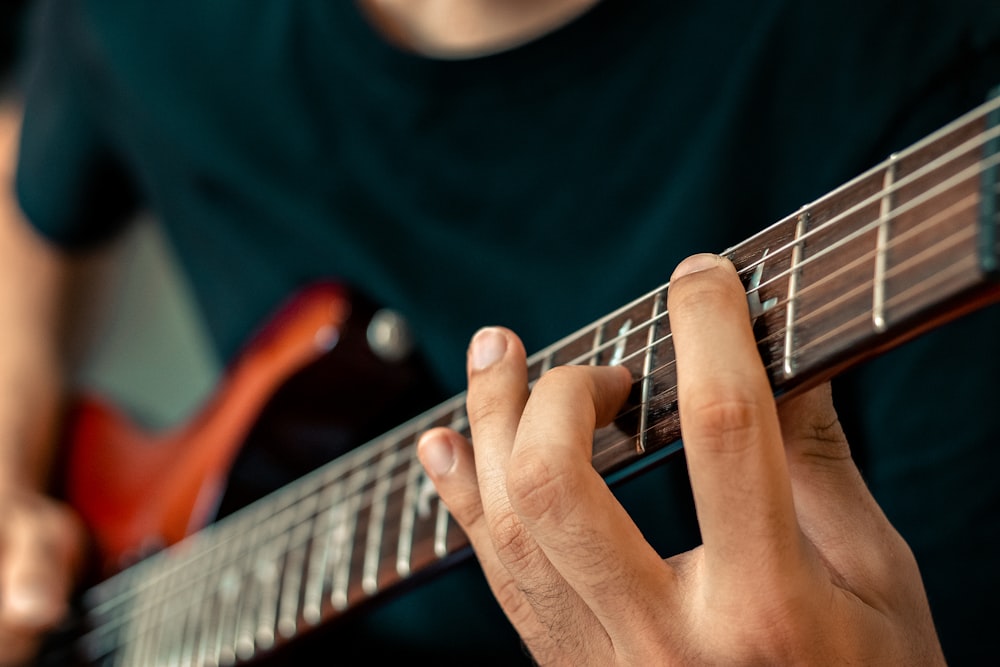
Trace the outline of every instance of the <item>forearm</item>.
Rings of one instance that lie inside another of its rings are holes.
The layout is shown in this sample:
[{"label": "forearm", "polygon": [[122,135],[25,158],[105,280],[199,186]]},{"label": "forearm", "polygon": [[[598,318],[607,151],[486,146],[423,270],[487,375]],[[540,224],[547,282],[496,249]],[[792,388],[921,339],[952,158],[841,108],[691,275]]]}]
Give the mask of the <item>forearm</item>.
[{"label": "forearm", "polygon": [[61,293],[66,271],[63,260],[33,232],[24,219],[17,204],[13,187],[20,113],[16,103],[0,103],[0,490],[29,487],[39,489],[47,483],[57,436],[63,382],[58,341]]}]

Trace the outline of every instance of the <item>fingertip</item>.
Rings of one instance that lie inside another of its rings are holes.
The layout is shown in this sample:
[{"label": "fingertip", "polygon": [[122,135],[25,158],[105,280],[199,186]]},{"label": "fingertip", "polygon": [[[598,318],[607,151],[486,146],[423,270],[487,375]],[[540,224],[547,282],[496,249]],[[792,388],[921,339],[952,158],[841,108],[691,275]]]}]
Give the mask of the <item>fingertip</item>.
[{"label": "fingertip", "polygon": [[675,269],[671,277],[671,281],[679,279],[685,276],[721,267],[727,268],[732,267],[732,263],[726,258],[722,256],[710,253],[699,253],[688,257],[681,261]]},{"label": "fingertip", "polygon": [[621,369],[616,371],[619,375],[618,380],[621,388],[628,392],[630,390],[633,383],[636,379],[630,369],[623,365],[613,364],[610,368]]},{"label": "fingertip", "polygon": [[484,327],[477,331],[470,342],[468,354],[469,367],[471,371],[479,371],[487,369],[502,358],[506,352],[508,344],[507,336],[504,330],[498,327]]},{"label": "fingertip", "polygon": [[421,436],[417,446],[417,454],[421,463],[429,475],[433,478],[441,478],[452,472],[456,467],[458,458],[456,448],[447,429],[440,428],[428,431]]},{"label": "fingertip", "polygon": [[602,383],[605,388],[594,393],[595,404],[598,408],[596,416],[596,426],[601,427],[609,423],[617,415],[623,404],[629,397],[635,379],[629,369],[622,365],[614,365],[609,367],[609,372],[613,380],[608,383]]}]

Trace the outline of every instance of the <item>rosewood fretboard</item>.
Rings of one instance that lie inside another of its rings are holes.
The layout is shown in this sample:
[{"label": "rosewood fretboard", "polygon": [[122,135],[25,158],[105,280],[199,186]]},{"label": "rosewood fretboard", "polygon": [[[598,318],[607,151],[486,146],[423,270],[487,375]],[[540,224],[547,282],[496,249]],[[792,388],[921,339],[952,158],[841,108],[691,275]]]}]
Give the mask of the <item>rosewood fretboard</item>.
[{"label": "rosewood fretboard", "polygon": [[[467,541],[436,497],[415,456],[415,439],[427,428],[444,424],[469,434],[463,396],[458,396],[256,503],[94,587],[84,596],[89,630],[81,640],[85,659],[94,664],[194,665],[248,662],[418,575],[429,573],[469,553]],[[744,278],[761,351],[776,394],[783,396],[820,382],[845,367],[996,297],[1000,228],[998,216],[999,102],[994,100],[723,254],[732,259]],[[529,361],[532,380],[559,364],[625,364],[636,377],[633,399],[614,424],[596,433],[593,462],[609,481],[636,472],[680,447],[673,356],[664,285],[536,354]]]}]

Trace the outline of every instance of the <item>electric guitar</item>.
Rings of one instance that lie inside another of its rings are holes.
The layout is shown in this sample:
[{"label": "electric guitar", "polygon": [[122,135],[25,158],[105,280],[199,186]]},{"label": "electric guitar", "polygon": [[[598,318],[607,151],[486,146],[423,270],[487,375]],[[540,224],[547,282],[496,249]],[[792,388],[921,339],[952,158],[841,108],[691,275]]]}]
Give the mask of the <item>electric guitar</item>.
[{"label": "electric guitar", "polygon": [[[97,665],[221,665],[253,663],[348,613],[472,554],[467,540],[435,494],[414,454],[417,437],[428,428],[445,424],[469,435],[463,394],[447,400],[226,517],[209,524],[214,501],[242,441],[281,384],[338,351],[353,316],[350,299],[340,286],[319,285],[298,295],[252,343],[199,416],[177,430],[149,437],[101,403],[85,404],[74,425],[66,494],[90,524],[107,577],[81,595],[82,631],[62,644],[75,662]],[[777,397],[792,395],[928,329],[1000,298],[1000,101],[996,98],[726,252],[743,276],[760,351]],[[674,365],[664,285],[529,357],[530,380],[561,364],[624,364],[636,377],[632,399],[613,423],[594,434],[593,465],[611,484],[645,469],[681,448]],[[146,554],[155,551],[122,570],[122,560]]]}]

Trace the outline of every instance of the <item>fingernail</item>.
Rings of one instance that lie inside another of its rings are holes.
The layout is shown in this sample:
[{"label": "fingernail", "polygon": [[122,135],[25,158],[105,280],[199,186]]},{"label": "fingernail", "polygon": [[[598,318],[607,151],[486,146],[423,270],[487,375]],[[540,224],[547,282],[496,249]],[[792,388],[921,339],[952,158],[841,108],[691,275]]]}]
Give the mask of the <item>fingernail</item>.
[{"label": "fingernail", "polygon": [[690,256],[682,261],[674,270],[671,280],[677,279],[683,276],[710,269],[717,267],[722,262],[722,258],[717,255],[709,253],[703,253]]},{"label": "fingernail", "polygon": [[419,447],[420,459],[425,468],[432,476],[439,477],[444,475],[451,471],[455,462],[455,453],[452,444],[443,435],[432,434],[425,435]]},{"label": "fingernail", "polygon": [[479,330],[474,336],[471,343],[471,366],[473,370],[484,370],[503,357],[507,344],[506,336],[497,328],[488,327]]}]

